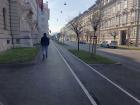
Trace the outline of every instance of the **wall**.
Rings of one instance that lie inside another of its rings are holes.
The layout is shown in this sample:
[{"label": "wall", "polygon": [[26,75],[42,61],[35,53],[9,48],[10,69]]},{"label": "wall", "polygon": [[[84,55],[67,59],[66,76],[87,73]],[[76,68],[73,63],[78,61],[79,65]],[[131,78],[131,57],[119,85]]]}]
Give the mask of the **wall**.
[{"label": "wall", "polygon": [[[12,45],[11,42],[10,28],[10,24],[9,9],[9,1],[7,0],[0,0],[0,51],[3,51],[8,49],[11,48]],[[6,22],[6,26],[4,29],[4,23],[3,12],[3,8],[5,8],[6,12],[5,11],[6,15],[5,13],[6,18],[5,16]]]}]

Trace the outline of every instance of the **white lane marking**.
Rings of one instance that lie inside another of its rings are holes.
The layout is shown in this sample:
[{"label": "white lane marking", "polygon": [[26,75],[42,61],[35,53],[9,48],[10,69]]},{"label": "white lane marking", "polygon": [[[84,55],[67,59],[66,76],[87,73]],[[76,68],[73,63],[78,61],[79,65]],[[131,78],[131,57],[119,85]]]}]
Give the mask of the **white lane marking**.
[{"label": "white lane marking", "polygon": [[103,78],[116,87],[124,93],[134,100],[139,104],[140,104],[140,100],[134,96],[130,93],[128,92],[120,86],[119,85],[115,83],[107,77],[101,73],[99,72],[95,69],[83,61],[79,58],[73,54],[72,55],[73,57],[77,59],[81,62],[85,64],[87,66],[94,72],[96,73]]},{"label": "white lane marking", "polygon": [[0,104],[0,105],[4,105],[1,101]]},{"label": "white lane marking", "polygon": [[89,93],[87,89],[85,87],[77,76],[72,69],[68,63],[62,55],[56,46],[54,45],[59,54],[69,69],[76,80],[86,95],[90,101],[92,105],[97,105],[97,104],[90,94]]}]

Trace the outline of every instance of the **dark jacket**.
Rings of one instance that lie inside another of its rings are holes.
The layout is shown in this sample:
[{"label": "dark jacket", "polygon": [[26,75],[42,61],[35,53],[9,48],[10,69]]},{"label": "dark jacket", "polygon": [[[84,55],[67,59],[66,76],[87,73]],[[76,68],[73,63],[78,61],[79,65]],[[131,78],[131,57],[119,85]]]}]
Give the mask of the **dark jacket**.
[{"label": "dark jacket", "polygon": [[41,39],[41,45],[44,46],[48,46],[50,42],[50,39],[47,37],[43,36]]}]

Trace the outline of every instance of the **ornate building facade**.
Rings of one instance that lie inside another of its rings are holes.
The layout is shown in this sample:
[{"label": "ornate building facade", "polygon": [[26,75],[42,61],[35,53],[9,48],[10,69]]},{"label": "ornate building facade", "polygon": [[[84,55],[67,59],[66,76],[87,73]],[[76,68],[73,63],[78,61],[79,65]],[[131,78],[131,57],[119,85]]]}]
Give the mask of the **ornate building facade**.
[{"label": "ornate building facade", "polygon": [[11,47],[11,42],[12,44],[11,38],[10,23],[9,6],[10,5],[9,0],[0,0],[0,51],[6,50],[7,49]]},{"label": "ornate building facade", "polygon": [[35,0],[17,0],[17,5],[16,7],[18,8],[17,15],[18,13],[19,28],[20,34],[16,35],[14,35],[14,37],[15,41],[14,41],[16,46],[28,47],[32,47],[33,45],[33,44],[37,43],[36,40],[37,37],[39,33],[38,34],[37,25],[37,1]]},{"label": "ornate building facade", "polygon": [[[87,42],[89,41],[89,37],[91,34],[92,36],[94,31],[92,27],[93,24],[91,24],[90,20],[93,15],[98,11],[99,11],[101,17],[100,18],[100,24],[98,28],[98,30],[96,34],[98,39],[98,43],[100,43],[103,41],[110,41],[114,40],[114,37],[112,36],[115,36],[115,40],[121,45],[126,45],[126,42],[128,39],[132,41],[134,45],[138,46],[139,43],[140,45],[140,21],[140,9],[139,11],[140,5],[140,1],[138,0],[97,0],[95,4],[82,14],[78,16],[82,23],[84,27],[83,29],[84,33],[80,36],[85,37],[81,39],[83,40],[87,40]],[[70,25],[66,25],[66,27]]]},{"label": "ornate building facade", "polygon": [[0,0],[0,36],[0,51],[3,51],[13,47],[33,47],[34,44],[39,43],[39,42],[41,35],[39,32],[38,19],[38,8],[40,8],[39,5],[43,4],[43,0]]},{"label": "ornate building facade", "polygon": [[135,44],[137,43],[137,39],[139,35],[138,30],[137,32],[138,27],[138,25],[140,25],[138,21],[139,21],[138,16],[140,11],[138,9],[138,0],[102,0],[102,9],[101,7],[102,18],[100,30],[101,30],[101,35],[100,37],[101,41],[108,40],[113,40],[113,38],[112,36],[116,34],[116,40],[117,40],[119,44],[124,45],[126,44],[126,40],[128,39],[132,40]]},{"label": "ornate building facade", "polygon": [[[82,26],[82,32],[79,36],[81,41],[88,42],[89,42],[93,39],[91,39],[94,33],[94,28],[93,30],[94,24],[93,25],[92,20],[94,17],[98,17],[99,13],[100,15],[99,6],[99,2],[95,2],[97,3],[95,4],[86,11],[73,19],[63,28],[61,29],[61,33],[65,33],[65,35],[66,39],[75,41],[76,40],[76,36],[74,32],[71,27],[71,23],[74,21],[77,22],[75,21],[80,21],[80,25]],[[96,33],[96,35],[100,36],[99,35],[99,28]]]},{"label": "ornate building facade", "polygon": [[39,16],[38,21],[39,31],[42,37],[43,33],[47,33],[49,36],[49,23],[48,23],[50,16],[50,9],[48,7],[48,2],[45,3],[43,3],[43,9],[42,11],[39,7],[38,12],[39,10],[38,15],[39,15],[38,18]]}]

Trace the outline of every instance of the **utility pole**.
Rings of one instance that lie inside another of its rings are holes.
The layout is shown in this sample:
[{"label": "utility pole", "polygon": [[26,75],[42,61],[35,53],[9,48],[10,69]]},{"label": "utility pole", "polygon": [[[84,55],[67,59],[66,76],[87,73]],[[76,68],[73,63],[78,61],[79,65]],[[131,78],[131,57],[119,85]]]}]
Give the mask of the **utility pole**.
[{"label": "utility pole", "polygon": [[137,30],[136,41],[136,45],[134,46],[138,47],[139,45],[139,37],[140,31],[139,33],[140,26],[139,25],[140,19],[140,15],[139,17],[140,13],[140,0],[138,0],[138,4],[137,17]]}]

